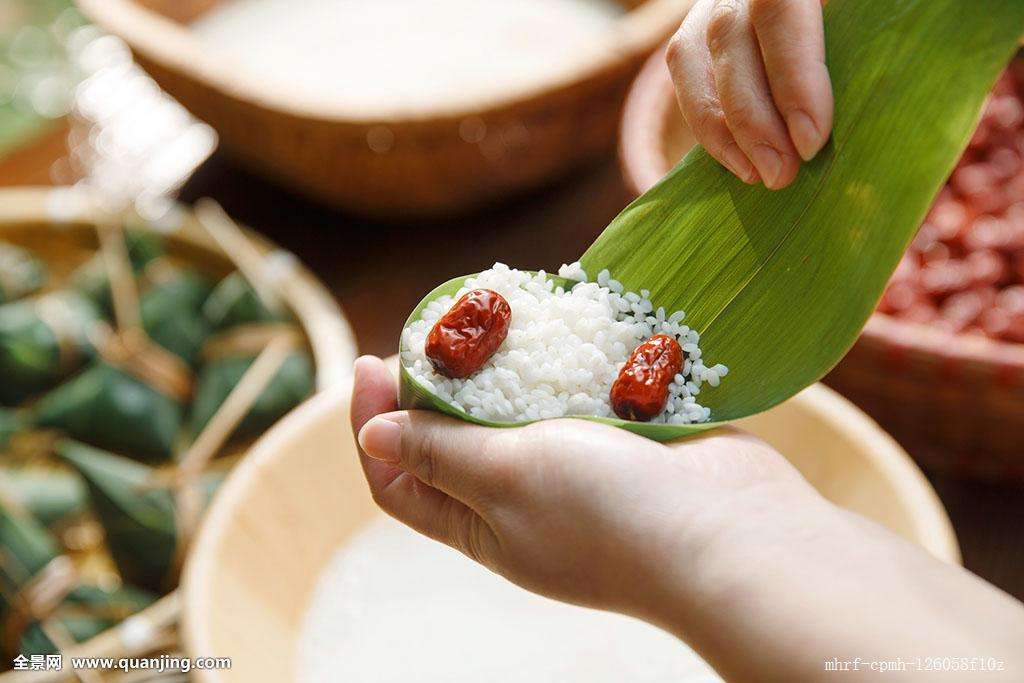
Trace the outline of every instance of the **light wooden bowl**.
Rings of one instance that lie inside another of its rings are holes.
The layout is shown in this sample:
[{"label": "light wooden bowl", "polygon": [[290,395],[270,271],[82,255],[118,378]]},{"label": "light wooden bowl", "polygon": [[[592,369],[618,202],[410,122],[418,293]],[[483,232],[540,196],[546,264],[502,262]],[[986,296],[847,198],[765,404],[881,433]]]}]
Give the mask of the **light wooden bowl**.
[{"label": "light wooden bowl", "polygon": [[[1024,482],[1024,377],[1024,345],[971,335],[960,335],[928,325],[877,313],[870,318],[857,342],[825,381],[861,406],[912,451],[923,466],[959,477]],[[682,118],[660,49],[641,70],[625,102],[620,134],[620,161],[626,183],[636,195],[646,191],[665,175],[696,143]]]},{"label": "light wooden bowl", "polygon": [[[298,631],[320,571],[333,553],[367,521],[378,513],[364,482],[348,421],[349,387],[342,386],[313,398],[267,434],[226,482],[208,514],[183,577],[184,639],[190,655],[233,657],[231,670],[195,672],[202,683],[283,683],[294,679]],[[824,386],[816,385],[768,412],[739,423],[778,447],[826,497],[885,525],[947,562],[959,562],[958,545],[946,514],[924,477],[900,447],[854,406]]]},{"label": "light wooden bowl", "polygon": [[166,91],[218,131],[225,149],[238,160],[300,192],[353,211],[384,218],[432,217],[476,207],[555,179],[573,167],[602,154],[612,147],[623,94],[646,56],[676,28],[694,0],[617,0],[629,9],[606,48],[569,65],[554,65],[549,79],[529,89],[512,90],[500,97],[483,99],[460,108],[372,118],[363,117],[341,102],[309,102],[297,93],[286,93],[204,51],[186,25],[222,0],[76,0],[88,18],[129,43],[138,61]]},{"label": "light wooden bowl", "polygon": [[[45,261],[55,280],[61,279],[75,267],[95,253],[98,243],[95,227],[96,214],[83,196],[68,188],[35,188],[0,189],[0,240],[8,241],[30,249]],[[352,330],[333,297],[312,273],[283,249],[250,230],[248,235],[260,250],[267,254],[276,253],[281,262],[289,261],[288,274],[294,286],[282,291],[282,299],[294,312],[309,341],[315,362],[318,388],[330,387],[346,377],[356,356],[356,343]],[[179,205],[173,213],[172,220],[160,226],[170,255],[215,277],[222,277],[236,268],[220,248],[185,207]]]}]

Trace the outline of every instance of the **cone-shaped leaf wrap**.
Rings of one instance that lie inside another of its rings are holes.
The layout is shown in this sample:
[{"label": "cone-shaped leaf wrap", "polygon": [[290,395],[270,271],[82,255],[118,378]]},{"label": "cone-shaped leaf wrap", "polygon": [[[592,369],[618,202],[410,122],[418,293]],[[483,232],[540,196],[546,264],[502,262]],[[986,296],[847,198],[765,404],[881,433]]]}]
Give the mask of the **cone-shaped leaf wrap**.
[{"label": "cone-shaped leaf wrap", "polygon": [[211,284],[205,277],[193,271],[180,271],[165,282],[157,284],[142,296],[140,304],[143,327],[153,341],[178,356],[187,363],[192,364],[208,335],[209,328],[200,311],[202,305],[211,290]]},{"label": "cone-shaped leaf wrap", "polygon": [[268,310],[241,272],[236,271],[226,277],[216,286],[203,306],[203,314],[213,331],[222,331],[227,328],[243,324],[287,320],[287,316],[280,315]]},{"label": "cone-shaped leaf wrap", "polygon": [[167,459],[171,457],[182,421],[182,408],[174,399],[146,384],[139,379],[98,359],[87,368],[45,396],[37,406],[35,415],[38,426],[59,428],[73,437],[97,446],[147,459]]},{"label": "cone-shaped leaf wrap", "polygon": [[99,313],[92,303],[75,292],[54,292],[38,298],[23,300],[0,306],[0,404],[17,405],[32,395],[50,388],[68,373],[78,368],[92,357],[93,350],[89,340],[89,333],[99,319]]},{"label": "cone-shaped leaf wrap", "polygon": [[[313,364],[308,352],[297,350],[290,355],[255,402],[249,412],[236,429],[233,436],[244,437],[262,432],[313,393],[315,384]],[[254,357],[230,356],[210,361],[203,366],[199,374],[190,419],[190,427],[193,434],[198,434],[209,421],[254,361]]]},{"label": "cone-shaped leaf wrap", "polygon": [[[105,530],[107,544],[122,576],[131,583],[159,591],[167,588],[177,544],[174,497],[167,488],[154,488],[155,470],[148,466],[111,453],[66,439],[58,445],[58,454],[77,469],[87,483],[91,505]],[[224,477],[220,472],[205,475],[201,482],[206,500],[210,499]]]}]

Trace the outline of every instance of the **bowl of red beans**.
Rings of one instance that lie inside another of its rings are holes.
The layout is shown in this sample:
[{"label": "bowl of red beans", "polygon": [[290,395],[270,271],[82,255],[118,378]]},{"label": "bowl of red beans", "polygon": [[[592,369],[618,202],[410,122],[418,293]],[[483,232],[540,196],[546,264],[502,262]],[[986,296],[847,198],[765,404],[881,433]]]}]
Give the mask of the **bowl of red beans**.
[{"label": "bowl of red beans", "polygon": [[[926,217],[856,345],[825,380],[873,416],[927,468],[972,477],[1024,481],[1024,59],[1017,58],[1000,77],[989,96],[972,139]],[[638,194],[648,189],[687,152],[694,142],[678,111],[662,53],[653,56],[635,82],[624,109],[620,140],[620,157],[626,183]]]}]

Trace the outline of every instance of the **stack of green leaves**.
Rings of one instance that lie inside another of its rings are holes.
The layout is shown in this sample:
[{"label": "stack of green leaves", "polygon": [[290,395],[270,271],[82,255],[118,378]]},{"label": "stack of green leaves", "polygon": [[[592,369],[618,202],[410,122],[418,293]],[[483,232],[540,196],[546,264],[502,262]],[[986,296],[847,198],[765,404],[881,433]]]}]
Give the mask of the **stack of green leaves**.
[{"label": "stack of green leaves", "polygon": [[[274,334],[287,328],[288,316],[270,310],[241,274],[236,272],[224,279],[212,293],[202,309],[210,327],[220,333],[210,339],[204,351],[205,362],[199,371],[190,419],[191,433],[196,436],[207,424]],[[262,432],[312,393],[314,388],[314,367],[309,353],[303,348],[295,348],[236,429],[233,436],[241,438]]]},{"label": "stack of green leaves", "polygon": [[[158,591],[169,588],[173,579],[175,557],[179,541],[176,517],[176,500],[170,489],[160,484],[156,469],[141,463],[67,439],[58,445],[58,455],[78,471],[87,484],[91,506],[104,528],[108,547],[121,575],[126,581]],[[203,476],[199,484],[206,504],[225,477],[222,472],[212,472]]]},{"label": "stack of green leaves", "polygon": [[0,379],[0,405],[16,405],[33,395],[50,388],[63,377],[91,358],[94,353],[90,340],[90,335],[100,317],[94,305],[87,299],[72,291],[60,291],[29,299],[22,300],[0,306]]},{"label": "stack of green leaves", "polygon": [[[16,504],[0,499],[0,580],[0,624],[5,626],[18,618],[28,588],[50,564],[62,557],[59,545],[49,531]],[[108,590],[95,586],[76,583],[46,619],[77,642],[82,642],[117,624],[123,619],[152,603],[155,597],[147,592],[128,586]],[[18,635],[17,642],[6,644],[4,656],[8,658],[20,653],[25,655],[56,652],[56,646],[47,635],[39,622],[29,620]]]},{"label": "stack of green leaves", "polygon": [[47,274],[46,268],[41,261],[25,249],[0,241],[0,304],[11,302],[38,291],[44,284]]},{"label": "stack of green leaves", "polygon": [[[61,429],[73,437],[101,447],[145,459],[169,459],[173,453],[183,422],[187,398],[168,391],[145,375],[111,361],[106,356],[94,360],[86,369],[44,397],[36,407],[35,416],[39,426]],[[153,233],[130,230],[125,232],[129,258],[143,294],[140,298],[140,315],[143,328],[152,341],[186,363],[180,370],[186,372],[197,356],[208,335],[209,325],[200,311],[211,290],[211,283],[198,272],[173,266],[163,255],[163,242]],[[110,313],[111,293],[106,264],[102,254],[97,254],[76,272],[74,279],[78,288]],[[160,349],[137,351],[151,356]]]}]

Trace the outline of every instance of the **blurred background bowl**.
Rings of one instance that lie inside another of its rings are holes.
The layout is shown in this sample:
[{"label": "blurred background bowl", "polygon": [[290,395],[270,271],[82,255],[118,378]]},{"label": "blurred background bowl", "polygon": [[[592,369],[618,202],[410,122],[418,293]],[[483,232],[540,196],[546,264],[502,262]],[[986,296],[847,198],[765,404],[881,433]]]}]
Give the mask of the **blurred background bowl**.
[{"label": "blurred background bowl", "polygon": [[[824,380],[866,411],[931,470],[957,476],[1007,481],[1024,479],[1024,353],[1024,345],[972,335],[956,334],[933,326],[875,313],[869,320],[855,346]],[[663,177],[696,143],[680,114],[662,48],[648,60],[632,86],[623,109],[619,153],[624,180],[635,195],[641,194]]]},{"label": "blurred background bowl", "polygon": [[[321,570],[334,553],[366,522],[378,514],[364,481],[348,422],[349,386],[339,386],[308,401],[259,441],[222,488],[206,518],[183,577],[184,622],[183,633],[188,651],[194,656],[221,656],[234,658],[231,670],[196,672],[199,682],[283,683],[295,678],[299,629]],[[823,495],[840,505],[874,519],[947,562],[960,562],[957,542],[946,514],[933,490],[903,450],[856,407],[822,385],[814,385],[783,405],[739,423],[779,448]]]},{"label": "blurred background bowl", "polygon": [[484,99],[469,107],[363,119],[347,110],[343,102],[315,103],[287,94],[207,53],[187,26],[220,0],[78,0],[79,7],[96,24],[127,41],[137,60],[166,91],[218,131],[226,151],[237,160],[299,192],[355,212],[388,219],[436,217],[477,207],[552,181],[579,165],[600,156],[612,147],[624,92],[646,56],[675,30],[694,0],[618,0],[627,10],[605,48],[563,70],[553,65],[551,77],[535,86]]}]

